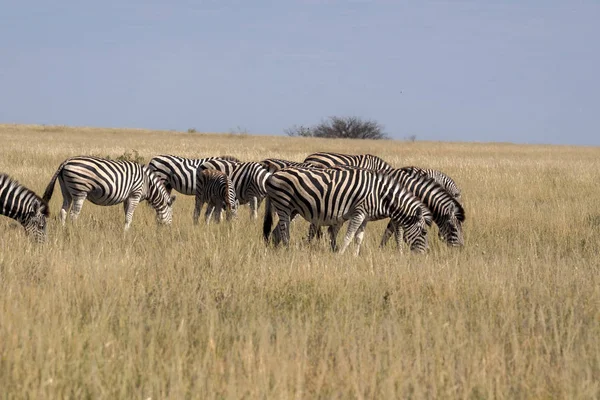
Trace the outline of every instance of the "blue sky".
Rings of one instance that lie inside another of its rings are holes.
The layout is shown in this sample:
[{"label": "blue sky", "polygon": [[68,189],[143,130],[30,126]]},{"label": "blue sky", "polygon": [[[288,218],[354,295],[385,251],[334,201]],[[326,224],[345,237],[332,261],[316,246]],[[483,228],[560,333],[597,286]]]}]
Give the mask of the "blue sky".
[{"label": "blue sky", "polygon": [[200,131],[230,131],[240,128],[251,133],[280,134],[291,125],[312,125],[331,115],[353,115],[379,121],[393,138],[401,139],[413,135],[422,140],[576,144],[600,145],[600,50],[600,1],[338,1],[332,0],[228,1],[21,1],[2,1],[0,16],[0,122],[187,130],[193,126]]}]

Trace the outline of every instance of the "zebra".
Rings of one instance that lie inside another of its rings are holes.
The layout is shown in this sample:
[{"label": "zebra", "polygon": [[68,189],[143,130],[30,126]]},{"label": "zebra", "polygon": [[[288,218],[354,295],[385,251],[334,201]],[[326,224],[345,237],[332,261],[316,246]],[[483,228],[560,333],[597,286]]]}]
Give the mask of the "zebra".
[{"label": "zebra", "polygon": [[313,153],[305,158],[304,163],[307,163],[326,168],[342,165],[352,166],[375,170],[391,170],[392,168],[387,162],[380,158],[371,154],[351,155],[328,152],[321,152],[317,153]]},{"label": "zebra", "polygon": [[261,161],[260,160],[260,164],[271,173],[273,173],[281,169],[288,167],[294,167],[315,168],[322,168],[322,166],[308,163],[291,161],[282,159],[273,158],[269,158]]},{"label": "zebra", "polygon": [[335,239],[340,228],[346,220],[350,220],[347,232],[340,253],[344,252],[354,237],[357,244],[356,255],[359,251],[367,221],[390,218],[405,230],[405,239],[414,252],[424,252],[427,248],[427,224],[424,215],[425,205],[411,193],[397,184],[385,174],[363,169],[344,168],[323,170],[291,167],[277,171],[268,178],[266,183],[267,201],[263,226],[263,237],[268,244],[273,222],[272,206],[278,215],[279,221],[273,232],[276,246],[281,241],[289,245],[289,224],[292,217],[297,214],[316,226],[330,226],[330,235],[332,250],[336,250]]},{"label": "zebra", "polygon": [[159,178],[164,184],[169,194],[174,189],[181,194],[195,196],[196,172],[198,167],[207,161],[215,159],[226,159],[230,161],[238,162],[237,158],[231,156],[209,157],[198,159],[192,159],[171,155],[159,155],[152,158],[148,165],[149,169],[155,172]]},{"label": "zebra", "polygon": [[199,215],[204,203],[208,203],[207,210],[205,216],[205,221],[208,225],[213,209],[217,209],[214,218],[218,224],[221,220],[221,212],[224,208],[227,212],[227,219],[229,220],[237,214],[237,205],[235,192],[232,181],[225,173],[218,170],[210,169],[206,169],[197,174],[194,221],[197,225]]},{"label": "zebra", "polygon": [[[465,214],[463,206],[432,178],[422,175],[412,175],[401,168],[385,172],[389,177],[410,191],[425,203],[432,213],[434,221],[439,229],[439,237],[451,246],[460,246],[464,245],[464,237],[462,227],[465,218]],[[389,222],[380,245],[384,247],[392,233],[396,233],[396,241],[399,241],[398,237],[400,228],[391,221]]]},{"label": "zebra", "polygon": [[435,180],[439,184],[446,189],[447,192],[458,201],[461,202],[461,192],[454,180],[450,177],[444,173],[438,170],[432,169],[424,169],[419,167],[413,166],[399,168],[405,171],[412,175],[422,175],[427,176]]},{"label": "zebra", "polygon": [[31,190],[22,185],[17,181],[6,174],[0,172],[0,214],[13,219],[20,223],[23,227],[26,234],[38,243],[42,243],[46,241],[47,237],[47,219],[49,216],[49,208],[47,202],[42,199]]},{"label": "zebra", "polygon": [[77,156],[65,160],[59,167],[51,179],[43,195],[43,200],[49,202],[52,196],[56,180],[58,179],[63,197],[63,203],[60,212],[61,223],[65,225],[67,213],[70,209],[71,220],[76,221],[86,198],[96,205],[108,206],[124,203],[125,219],[125,230],[129,229],[134,211],[140,201],[146,200],[156,210],[158,223],[168,225],[172,223],[172,205],[175,200],[175,195],[170,196],[165,187],[156,174],[146,166],[135,162],[111,160],[90,156]]},{"label": "zebra", "polygon": [[215,169],[225,173],[231,180],[235,189],[237,199],[240,205],[249,203],[251,212],[251,219],[256,219],[258,216],[258,209],[262,201],[266,195],[265,184],[267,178],[270,174],[260,163],[254,162],[246,162],[240,163],[219,159],[214,159],[206,162],[198,167],[198,173],[206,169]]}]

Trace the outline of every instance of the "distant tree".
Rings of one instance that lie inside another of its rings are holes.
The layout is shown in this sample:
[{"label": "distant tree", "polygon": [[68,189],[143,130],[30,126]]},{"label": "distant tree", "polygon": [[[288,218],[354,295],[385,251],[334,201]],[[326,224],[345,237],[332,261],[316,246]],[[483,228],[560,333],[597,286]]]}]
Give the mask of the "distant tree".
[{"label": "distant tree", "polygon": [[369,120],[365,121],[357,117],[337,117],[333,116],[313,127],[295,126],[285,131],[287,135],[292,136],[309,137],[332,138],[365,139],[386,139],[387,135],[383,131],[383,127],[375,121]]}]

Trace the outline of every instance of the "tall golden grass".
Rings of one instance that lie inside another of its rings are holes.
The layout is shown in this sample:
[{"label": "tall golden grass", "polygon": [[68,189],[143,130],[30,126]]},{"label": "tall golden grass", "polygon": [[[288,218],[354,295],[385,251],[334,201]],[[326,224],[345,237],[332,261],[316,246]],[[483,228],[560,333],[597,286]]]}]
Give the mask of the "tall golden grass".
[{"label": "tall golden grass", "polygon": [[451,249],[440,243],[432,228],[428,255],[399,254],[395,246],[377,247],[386,222],[368,224],[361,256],[332,254],[325,242],[309,246],[302,242],[308,227],[304,221],[294,222],[290,249],[267,249],[261,239],[261,221],[251,221],[246,206],[231,224],[192,225],[193,198],[180,195],[174,207],[174,220],[171,228],[157,228],[152,208],[139,205],[130,232],[123,234],[123,207],[97,207],[86,201],[78,223],[61,228],[57,218],[62,199],[58,187],[52,200],[48,244],[36,247],[7,217],[0,220],[0,389],[9,398],[333,398],[460,398],[479,399],[558,398],[585,399],[600,398],[600,148],[500,144],[325,140],[228,134],[222,135],[138,130],[4,125],[0,127],[0,169],[40,194],[63,159],[80,154],[116,157],[136,149],[147,161],[155,154],[168,153],[192,157],[229,154],[246,161],[277,157],[300,160],[313,151],[371,152],[398,166],[414,165],[437,168],[453,176],[462,189],[467,215],[464,249]]}]

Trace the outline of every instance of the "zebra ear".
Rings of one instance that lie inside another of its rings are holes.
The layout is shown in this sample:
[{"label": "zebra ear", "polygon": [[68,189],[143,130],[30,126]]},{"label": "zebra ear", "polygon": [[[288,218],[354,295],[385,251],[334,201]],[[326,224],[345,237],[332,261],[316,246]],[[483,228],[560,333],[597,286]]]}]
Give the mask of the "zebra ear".
[{"label": "zebra ear", "polygon": [[169,202],[168,201],[169,206],[173,206],[172,205],[176,199],[176,195],[174,194],[172,195],[171,196]]}]

